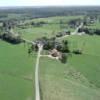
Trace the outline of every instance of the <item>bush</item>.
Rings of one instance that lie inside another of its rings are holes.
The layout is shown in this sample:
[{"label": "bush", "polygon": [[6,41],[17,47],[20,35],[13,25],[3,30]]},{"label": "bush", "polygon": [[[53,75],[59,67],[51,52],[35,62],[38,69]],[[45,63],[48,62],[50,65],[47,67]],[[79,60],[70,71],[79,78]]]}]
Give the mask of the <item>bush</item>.
[{"label": "bush", "polygon": [[62,63],[66,63],[67,61],[67,55],[64,53],[62,53],[62,56],[60,60]]},{"label": "bush", "polygon": [[68,41],[67,40],[63,40],[62,43],[62,45],[61,52],[65,53],[69,53],[70,51],[68,45]]},{"label": "bush", "polygon": [[100,29],[96,29],[86,28],[81,28],[77,31],[80,32],[84,32],[89,35],[92,35],[97,34],[95,35],[100,35]]},{"label": "bush", "polygon": [[76,54],[82,54],[82,51],[80,50],[74,50],[73,53]]}]

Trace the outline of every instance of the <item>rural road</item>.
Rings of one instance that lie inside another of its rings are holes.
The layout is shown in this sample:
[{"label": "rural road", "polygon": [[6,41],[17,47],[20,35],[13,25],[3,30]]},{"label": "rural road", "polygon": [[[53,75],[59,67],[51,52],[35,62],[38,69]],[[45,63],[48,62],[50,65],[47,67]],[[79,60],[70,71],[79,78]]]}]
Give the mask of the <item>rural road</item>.
[{"label": "rural road", "polygon": [[83,27],[83,21],[75,30],[75,31],[70,34],[73,35],[77,34],[79,29]]},{"label": "rural road", "polygon": [[38,45],[38,49],[39,47],[38,52],[36,61],[35,74],[35,100],[40,100],[40,93],[39,80],[39,62],[42,50],[43,50],[43,45],[39,44]]},{"label": "rural road", "polygon": [[23,40],[28,43],[35,45],[37,43],[34,42],[23,38],[22,40]]},{"label": "rural road", "polygon": [[[78,32],[79,29],[82,28],[83,24],[82,22],[75,30],[74,32],[71,32],[71,35],[75,35],[77,35],[75,34],[79,35]],[[59,40],[67,37],[70,36],[70,35],[64,35],[64,36],[56,38]]]},{"label": "rural road", "polygon": [[[36,62],[35,69],[35,100],[40,100],[40,93],[39,80],[39,62],[41,55],[41,53],[43,49],[43,45],[42,44],[38,44],[38,50]],[[25,39],[23,39],[25,42],[30,43],[34,45],[37,44],[35,42]],[[34,66],[34,65],[33,64],[33,66]]]}]

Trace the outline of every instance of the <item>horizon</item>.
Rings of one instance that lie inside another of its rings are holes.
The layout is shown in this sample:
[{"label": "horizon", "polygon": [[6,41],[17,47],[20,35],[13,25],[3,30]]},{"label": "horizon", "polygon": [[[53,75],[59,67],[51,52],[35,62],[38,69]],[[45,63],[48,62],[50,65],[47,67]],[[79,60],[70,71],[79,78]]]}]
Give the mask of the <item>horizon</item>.
[{"label": "horizon", "polygon": [[16,6],[12,5],[14,6],[0,6],[0,8],[40,8],[51,7],[49,8],[54,7],[62,7],[60,8],[67,7],[100,7],[100,5],[66,5],[62,6],[58,5],[51,6],[53,5],[47,5],[37,6],[39,5],[35,6]]}]

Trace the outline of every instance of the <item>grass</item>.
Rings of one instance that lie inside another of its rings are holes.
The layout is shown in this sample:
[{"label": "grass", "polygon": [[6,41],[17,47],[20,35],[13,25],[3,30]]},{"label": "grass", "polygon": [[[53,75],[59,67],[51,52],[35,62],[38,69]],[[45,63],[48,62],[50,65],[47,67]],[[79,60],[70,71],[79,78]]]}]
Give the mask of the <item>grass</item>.
[{"label": "grass", "polygon": [[81,18],[82,20],[83,16],[56,16],[54,17],[42,18],[34,19],[31,21],[40,22],[38,21],[43,21],[51,23],[59,23],[60,19],[61,20],[65,22],[67,22],[73,19],[76,19]]},{"label": "grass", "polygon": [[[17,28],[14,30],[21,34],[22,37],[25,38],[32,40],[33,40],[40,37],[44,36],[49,37],[55,36],[57,33],[58,32],[63,31],[67,29],[68,30],[73,31],[73,29],[69,27],[67,23],[68,23],[68,21],[72,19],[83,18],[82,16],[59,16],[61,17],[57,16],[55,17],[41,18],[30,20],[26,21],[26,23],[29,23],[33,21],[36,22],[43,21],[49,23],[47,24],[39,27],[29,26],[29,27],[25,29]],[[60,20],[61,20],[65,23],[67,24],[65,24],[59,25]],[[61,26],[64,26],[62,29]]]},{"label": "grass", "polygon": [[[42,58],[40,63],[41,67],[40,66],[41,80],[41,92],[43,100],[62,100],[60,99],[67,100],[65,99],[72,100],[99,100],[100,96],[100,67],[99,69],[100,61],[100,49],[99,45],[100,41],[100,37],[98,36],[91,36],[86,35],[82,36],[73,36],[67,37],[69,44],[70,49],[73,50],[79,48],[83,48],[84,45],[83,54],[81,55],[73,55],[68,57],[68,59],[67,64],[62,64],[62,63],[58,61],[54,61],[48,58]],[[84,43],[85,41],[85,45]]]},{"label": "grass", "polygon": [[6,74],[8,75],[4,74],[0,74],[0,98],[2,98],[2,100],[34,100],[32,99],[33,97],[32,82],[30,81],[25,80],[18,77],[14,77],[10,75]]},{"label": "grass", "polygon": [[[69,77],[69,73],[68,75],[67,71],[70,71],[70,67],[75,71],[77,69],[70,66],[66,64],[64,65],[57,61],[54,61],[50,59],[46,58],[42,58],[41,61],[40,65],[41,65],[40,69],[41,75],[41,90],[42,100],[62,100],[60,99],[67,100],[65,99],[72,100],[99,100],[100,96],[99,94],[100,94],[99,90],[94,89],[88,86],[89,84],[86,79],[82,78],[82,75],[80,78],[81,80],[80,81],[84,81],[83,82],[79,82],[79,81],[79,79],[72,79],[73,76]],[[77,74],[77,73],[78,72],[74,73]]]},{"label": "grass", "polygon": [[95,35],[93,36],[86,35],[80,36],[76,36],[78,35],[74,36],[70,36],[67,38],[69,42],[69,45],[71,50],[78,49],[82,49],[84,54],[95,55],[100,56],[100,49],[99,45],[100,37]]},{"label": "grass", "polygon": [[19,45],[12,45],[7,43],[0,40],[0,47],[1,45],[0,50],[0,98],[2,98],[2,100],[34,100],[34,68],[33,63],[35,66],[35,54],[33,55],[34,57],[29,57],[29,55],[27,53],[27,45],[25,48],[23,44]]},{"label": "grass", "polygon": [[27,29],[17,29],[18,32],[22,34],[22,37],[30,40],[33,40],[37,38],[44,37],[42,36],[50,37],[54,35],[55,35],[56,32],[61,31],[56,29],[59,29],[59,26],[55,26],[54,28],[54,25],[46,25],[48,26],[38,27],[31,27]]},{"label": "grass", "polygon": [[[100,63],[100,49],[99,45],[100,41],[100,37],[98,36],[87,36],[87,35],[82,37],[80,36],[69,37],[70,43],[74,42],[73,45],[74,44],[73,48],[74,47],[78,44],[79,45],[75,48],[83,48],[83,54],[79,56],[75,55],[74,54],[72,58],[70,58],[69,63],[70,64],[75,67],[75,68],[81,72],[86,76],[84,77],[87,77],[90,82],[95,85],[95,86],[100,88],[100,77],[99,79],[100,71],[99,65]],[[75,40],[77,42],[75,43]]]},{"label": "grass", "polygon": [[88,26],[86,26],[86,27],[94,29],[100,29],[100,22],[98,21]]}]

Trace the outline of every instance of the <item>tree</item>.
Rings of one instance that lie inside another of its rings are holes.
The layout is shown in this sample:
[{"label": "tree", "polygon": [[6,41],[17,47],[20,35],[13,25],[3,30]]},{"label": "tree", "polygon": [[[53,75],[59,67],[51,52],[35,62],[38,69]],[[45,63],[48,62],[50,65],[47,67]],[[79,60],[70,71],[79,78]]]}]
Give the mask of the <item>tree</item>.
[{"label": "tree", "polygon": [[73,53],[76,54],[82,54],[82,51],[78,49],[79,50],[74,50]]},{"label": "tree", "polygon": [[17,36],[8,31],[8,32],[3,33],[1,37],[2,39],[3,40],[4,40],[10,43],[14,44],[18,44],[22,42],[22,40],[20,36],[19,35]]},{"label": "tree", "polygon": [[66,63],[67,61],[67,55],[64,53],[62,53],[62,56],[60,60],[62,63]]},{"label": "tree", "polygon": [[70,51],[68,45],[68,41],[67,40],[63,40],[62,43],[62,47],[61,51],[64,53],[69,53]]}]

